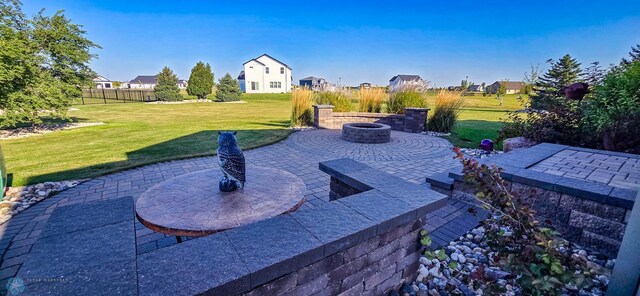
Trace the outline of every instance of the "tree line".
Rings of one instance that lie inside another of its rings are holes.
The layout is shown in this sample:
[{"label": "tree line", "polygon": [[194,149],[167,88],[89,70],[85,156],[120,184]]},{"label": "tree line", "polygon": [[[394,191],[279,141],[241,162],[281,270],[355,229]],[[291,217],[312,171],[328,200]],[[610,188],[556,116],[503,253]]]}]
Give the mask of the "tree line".
[{"label": "tree line", "polygon": [[[217,86],[214,81],[214,74],[211,68],[210,64],[199,61],[191,70],[191,72],[186,90],[189,95],[197,97],[198,100],[206,100],[208,96],[212,94],[215,86],[216,90],[215,96],[216,101],[225,102],[240,100],[242,94],[240,88],[238,81],[228,73],[219,80]],[[178,85],[178,77],[170,68],[165,66],[157,76],[157,84],[154,89],[157,99],[163,101],[175,101],[184,100],[179,91]]]}]

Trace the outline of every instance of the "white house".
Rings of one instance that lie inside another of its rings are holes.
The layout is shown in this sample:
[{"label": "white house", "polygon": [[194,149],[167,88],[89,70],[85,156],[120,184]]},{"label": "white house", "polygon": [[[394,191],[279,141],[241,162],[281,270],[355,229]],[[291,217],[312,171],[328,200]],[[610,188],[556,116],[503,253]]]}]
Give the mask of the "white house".
[{"label": "white house", "polygon": [[292,77],[292,68],[267,54],[264,54],[248,61],[243,64],[244,70],[239,76],[238,79],[242,90],[247,93],[283,93],[291,91]]},{"label": "white house", "polygon": [[396,75],[390,79],[389,90],[392,92],[400,89],[404,87],[417,87],[422,88],[426,87],[426,82],[418,75]]},{"label": "white house", "polygon": [[110,80],[102,76],[98,75],[97,77],[93,78],[93,82],[96,88],[102,88],[109,89],[113,88],[113,81]]},{"label": "white house", "polygon": [[[125,85],[123,85],[123,88],[140,89],[154,89],[157,83],[157,75],[139,75],[130,81]],[[179,79],[177,84],[179,89],[186,89],[188,84],[186,80]]]}]

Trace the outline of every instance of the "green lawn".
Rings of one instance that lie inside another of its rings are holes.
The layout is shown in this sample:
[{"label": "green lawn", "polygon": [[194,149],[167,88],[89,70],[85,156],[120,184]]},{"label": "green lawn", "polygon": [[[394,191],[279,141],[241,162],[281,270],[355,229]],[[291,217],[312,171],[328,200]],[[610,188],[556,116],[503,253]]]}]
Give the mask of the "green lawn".
[{"label": "green lawn", "polygon": [[80,110],[68,112],[73,119],[80,122],[105,122],[105,125],[66,130],[39,136],[0,141],[4,153],[8,171],[14,175],[13,184],[15,186],[42,182],[93,177],[128,168],[166,160],[211,155],[217,150],[216,139],[218,130],[239,130],[238,137],[241,148],[246,149],[258,147],[278,141],[287,137],[290,132],[287,128],[290,111],[289,95],[278,95],[245,96],[246,103],[203,103],[181,104],[147,104],[137,103],[98,105],[74,105]]},{"label": "green lawn", "polygon": [[[451,136],[446,138],[456,146],[470,148],[476,148],[482,139],[491,139],[495,141],[502,126],[501,119],[506,118],[506,111],[518,110],[523,108],[519,100],[517,99],[518,95],[505,95],[502,106],[499,105],[499,102],[495,95],[483,97],[480,94],[472,97],[466,96],[467,103],[461,114],[458,122]],[[502,149],[502,144],[498,142],[497,149]]]},{"label": "green lawn", "polygon": [[[14,175],[13,186],[52,181],[93,177],[133,167],[161,161],[214,154],[217,147],[215,141],[218,130],[238,130],[239,145],[245,150],[269,144],[286,138],[291,131],[287,129],[290,112],[290,94],[256,94],[242,98],[246,103],[145,104],[141,103],[118,103],[104,105],[97,101],[92,105],[74,105],[78,110],[68,112],[75,122],[105,122],[105,125],[66,130],[39,136],[1,141],[8,169]],[[455,145],[463,147],[476,147],[481,139],[488,138],[495,139],[506,110],[513,110],[521,108],[514,95],[507,95],[501,107],[495,97],[467,97],[467,106],[461,114],[460,120],[449,140]]]}]

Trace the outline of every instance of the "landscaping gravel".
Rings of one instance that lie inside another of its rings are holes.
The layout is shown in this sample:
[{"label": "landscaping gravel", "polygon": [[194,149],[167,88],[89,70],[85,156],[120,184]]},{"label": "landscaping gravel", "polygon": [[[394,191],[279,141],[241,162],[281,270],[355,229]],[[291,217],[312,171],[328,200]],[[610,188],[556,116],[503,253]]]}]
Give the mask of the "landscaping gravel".
[{"label": "landscaping gravel", "polygon": [[90,122],[88,123],[68,123],[49,125],[41,125],[29,127],[19,128],[4,130],[0,130],[0,139],[5,139],[20,138],[51,133],[57,131],[91,126],[102,125],[105,123],[103,122]]},{"label": "landscaping gravel", "polygon": [[495,151],[489,152],[489,153],[481,149],[475,148],[460,148],[461,152],[468,156],[470,156],[476,158],[485,158],[494,156],[499,155],[504,153],[503,151],[493,150]]},{"label": "landscaping gravel", "polygon": [[48,182],[33,185],[18,187],[12,187],[8,188],[0,204],[0,224],[8,220],[13,216],[26,209],[36,203],[47,198],[52,195],[63,190],[74,187],[86,180],[70,180],[72,181]]},{"label": "landscaping gravel", "polygon": [[[406,283],[398,290],[396,295],[422,296],[427,295],[487,295],[491,293],[483,291],[486,286],[482,283],[476,288],[464,281],[464,277],[484,269],[484,279],[494,281],[504,287],[506,292],[500,295],[522,295],[522,291],[516,282],[517,275],[513,275],[501,269],[494,265],[492,259],[495,254],[487,245],[484,238],[485,229],[481,226],[470,231],[465,235],[454,241],[444,248],[446,255],[444,260],[432,259],[422,256],[419,260],[420,264],[416,281],[412,283]],[[608,260],[604,256],[594,253],[590,253],[577,245],[571,244],[571,248],[561,248],[560,251],[587,260],[589,266],[596,268],[605,268],[608,272],[615,266],[615,259]],[[609,277],[601,274],[586,280],[591,280],[589,287],[581,289],[567,285],[561,290],[561,295],[604,295],[608,285]]]}]

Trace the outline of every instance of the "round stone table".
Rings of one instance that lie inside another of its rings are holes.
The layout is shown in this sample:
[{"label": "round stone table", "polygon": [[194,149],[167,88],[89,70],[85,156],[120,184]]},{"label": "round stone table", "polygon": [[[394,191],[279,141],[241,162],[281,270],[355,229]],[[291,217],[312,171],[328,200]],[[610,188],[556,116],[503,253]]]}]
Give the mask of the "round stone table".
[{"label": "round stone table", "polygon": [[296,210],[303,204],[306,187],[302,180],[296,176],[288,172],[276,169],[261,167],[247,167],[246,183],[244,188],[231,192],[219,192],[218,182],[222,176],[220,169],[211,169],[193,172],[170,179],[153,186],[139,196],[136,202],[136,216],[143,225],[155,231],[176,236],[180,242],[179,236],[203,236],[224,230],[229,229]]}]

